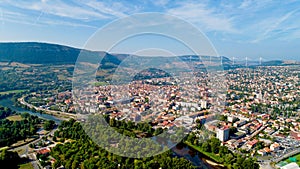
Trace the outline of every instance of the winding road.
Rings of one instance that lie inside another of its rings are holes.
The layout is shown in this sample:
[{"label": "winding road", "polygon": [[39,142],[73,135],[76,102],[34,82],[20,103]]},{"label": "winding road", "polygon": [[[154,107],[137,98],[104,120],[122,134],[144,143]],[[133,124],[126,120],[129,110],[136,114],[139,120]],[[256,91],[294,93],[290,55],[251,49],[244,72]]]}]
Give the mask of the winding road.
[{"label": "winding road", "polygon": [[68,118],[76,118],[76,115],[71,113],[62,112],[62,111],[49,110],[42,108],[40,108],[26,102],[24,98],[27,96],[22,96],[22,97],[17,100],[21,103],[21,104],[26,106],[30,108],[32,108],[38,111],[45,111],[46,114],[50,114],[51,115],[56,116],[61,119],[64,120],[66,119],[60,117],[58,117],[62,115]]}]

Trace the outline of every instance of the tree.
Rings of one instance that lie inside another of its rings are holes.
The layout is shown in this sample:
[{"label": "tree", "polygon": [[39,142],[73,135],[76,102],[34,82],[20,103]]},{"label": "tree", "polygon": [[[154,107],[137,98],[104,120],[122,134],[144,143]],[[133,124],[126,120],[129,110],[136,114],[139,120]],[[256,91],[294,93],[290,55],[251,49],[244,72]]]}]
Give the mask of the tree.
[{"label": "tree", "polygon": [[237,128],[235,127],[230,127],[229,133],[232,135],[233,134],[236,132],[237,132]]},{"label": "tree", "polygon": [[1,151],[0,156],[0,164],[6,167],[7,168],[18,168],[17,165],[21,160],[17,153],[18,152],[7,151],[9,150],[5,149]]},{"label": "tree", "polygon": [[223,115],[220,115],[219,120],[222,121],[227,121],[227,116]]},{"label": "tree", "polygon": [[48,122],[48,120],[44,122],[43,127],[45,130],[50,130],[54,128],[55,122],[53,120],[49,120]]},{"label": "tree", "polygon": [[231,164],[232,161],[234,157],[233,156],[230,152],[229,154],[226,154],[224,160],[226,164]]},{"label": "tree", "polygon": [[219,152],[219,147],[221,142],[216,138],[214,138],[210,139],[210,141],[211,151],[216,154]]},{"label": "tree", "polygon": [[22,112],[21,117],[26,119],[27,118],[31,115],[30,114],[26,112],[24,113],[23,114]]},{"label": "tree", "polygon": [[202,147],[203,151],[207,152],[211,152],[211,148],[209,143],[208,142],[204,142],[202,145]]},{"label": "tree", "polygon": [[222,157],[229,153],[229,151],[227,147],[225,146],[220,146],[219,151],[220,156]]}]

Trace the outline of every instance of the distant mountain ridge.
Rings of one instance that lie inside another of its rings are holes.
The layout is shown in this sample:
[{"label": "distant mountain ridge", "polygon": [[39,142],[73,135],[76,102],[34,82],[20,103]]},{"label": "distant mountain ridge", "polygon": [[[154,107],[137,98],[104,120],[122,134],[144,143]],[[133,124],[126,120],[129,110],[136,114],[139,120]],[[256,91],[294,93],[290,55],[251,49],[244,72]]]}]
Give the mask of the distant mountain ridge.
[{"label": "distant mountain ridge", "polygon": [[71,63],[75,63],[78,55],[80,53],[80,49],[54,44],[41,43],[33,42],[17,42],[15,43],[0,43],[0,61],[5,62],[18,62],[28,64],[50,64]]},{"label": "distant mountain ridge", "polygon": [[[0,43],[0,62],[18,62],[28,64],[63,64],[68,63],[73,64],[76,62],[77,58],[82,50],[80,49],[62,45],[45,43],[33,42],[11,42],[6,43]],[[100,55],[98,54],[104,55],[103,62],[111,62],[115,64],[119,64],[122,60],[130,55],[127,54],[112,54],[100,51],[90,51],[84,50],[84,55]],[[193,56],[187,55],[185,56],[179,56],[184,60],[188,61],[190,58],[193,61],[199,61],[199,56]],[[219,57],[214,57],[202,56],[201,59],[206,60],[211,59],[212,62],[219,60]],[[228,58],[224,57],[224,63],[230,61]]]},{"label": "distant mountain ridge", "polygon": [[[106,65],[109,67],[114,67],[120,64],[122,60],[129,56],[128,54],[113,54],[101,51],[90,51],[62,45],[46,43],[32,42],[7,42],[5,43],[0,43],[0,62],[18,62],[26,64],[75,64],[80,53],[85,55],[87,61],[89,61],[89,58],[93,58],[94,62],[95,57],[90,57],[97,55],[104,56],[100,64]],[[212,56],[201,56],[185,55],[183,56],[177,56],[182,60],[187,62],[191,61],[196,62],[206,61],[210,63],[219,63],[221,62],[225,69],[233,67],[241,67],[245,63],[236,61],[234,66],[230,59],[224,56],[220,57]],[[266,62],[263,62],[262,65],[280,65],[284,63],[283,61],[270,61]],[[259,62],[254,62],[249,65],[258,65]]]}]

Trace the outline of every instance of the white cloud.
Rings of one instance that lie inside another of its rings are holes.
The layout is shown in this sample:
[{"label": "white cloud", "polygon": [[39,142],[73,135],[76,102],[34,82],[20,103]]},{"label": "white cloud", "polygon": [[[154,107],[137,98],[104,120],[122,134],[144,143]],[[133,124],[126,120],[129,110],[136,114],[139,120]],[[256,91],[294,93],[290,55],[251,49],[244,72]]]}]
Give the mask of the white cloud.
[{"label": "white cloud", "polygon": [[0,7],[0,16],[1,24],[3,25],[4,24],[3,13],[2,9]]},{"label": "white cloud", "polygon": [[108,5],[100,1],[97,1],[94,0],[84,3],[88,6],[98,12],[103,14],[104,15],[109,15],[119,17],[123,17],[127,15],[124,13],[129,11],[129,9],[125,7],[126,6],[122,4],[117,2],[111,3],[108,7]]},{"label": "white cloud", "polygon": [[294,11],[289,12],[280,17],[276,17],[270,18],[261,22],[260,25],[265,25],[260,28],[266,31],[261,32],[263,33],[258,34],[259,36],[255,39],[250,42],[255,43],[256,43],[269,38],[272,37],[276,37],[279,39],[281,38],[282,40],[282,37],[280,37],[280,34],[284,34],[285,33],[290,32],[290,33],[297,29],[299,30],[300,27],[298,25],[297,27],[293,26],[290,23],[282,24],[289,20],[289,18],[293,16],[297,11],[298,10],[294,10]]},{"label": "white cloud", "polygon": [[[114,19],[119,17],[123,17],[127,15],[126,13],[135,12],[139,10],[139,8],[132,4],[126,5],[120,2],[107,2],[92,0],[76,0],[69,2],[62,0],[42,0],[38,1],[30,0],[26,1],[20,0],[2,0],[0,3],[0,7],[5,6],[9,8],[5,8],[10,18],[2,19],[10,22],[36,25],[43,24],[55,25],[76,26],[95,28],[93,25],[89,25],[91,22],[103,20],[109,20]],[[2,16],[5,17],[6,13]]]},{"label": "white cloud", "polygon": [[154,5],[159,6],[164,6],[169,3],[169,0],[154,0],[153,3]]},{"label": "white cloud", "polygon": [[252,0],[244,0],[238,8],[244,9],[249,7],[253,2]]},{"label": "white cloud", "polygon": [[[68,26],[79,27],[96,28],[98,27],[91,26],[87,24],[83,24],[79,22],[73,22],[65,20],[61,20],[49,18],[48,16],[44,16],[42,15],[47,15],[42,12],[37,16],[39,17],[30,17],[30,16],[23,13],[18,12],[14,12],[5,10],[2,11],[3,16],[2,18],[3,22],[8,22],[21,24],[28,25],[37,26],[41,27],[49,25],[61,25]],[[41,19],[39,18],[43,17],[43,19]]]},{"label": "white cloud", "polygon": [[207,31],[215,31],[228,32],[232,33],[237,31],[233,26],[231,20],[231,18],[227,17],[223,14],[217,12],[212,8],[210,8],[203,4],[197,3],[180,3],[178,7],[172,8],[166,11],[170,14],[177,16],[187,20],[197,25],[201,29],[203,29]]},{"label": "white cloud", "polygon": [[49,0],[33,1],[20,1],[4,0],[3,3],[25,10],[29,10],[47,13],[56,16],[86,21],[95,20],[110,19],[114,17],[119,17],[127,15],[124,12],[129,10],[122,6],[125,6],[119,3],[112,3],[110,4],[98,1],[74,1],[71,3],[66,2],[62,0],[55,0],[47,1]]}]

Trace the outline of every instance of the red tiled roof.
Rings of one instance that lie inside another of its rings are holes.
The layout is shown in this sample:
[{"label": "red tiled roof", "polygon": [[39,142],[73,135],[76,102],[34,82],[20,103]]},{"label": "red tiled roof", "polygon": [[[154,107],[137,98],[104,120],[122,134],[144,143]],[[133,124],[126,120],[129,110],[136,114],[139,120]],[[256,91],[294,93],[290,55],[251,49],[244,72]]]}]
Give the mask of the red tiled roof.
[{"label": "red tiled roof", "polygon": [[259,141],[255,139],[253,140],[248,142],[247,144],[251,146],[255,145],[255,144]]},{"label": "red tiled roof", "polygon": [[300,140],[300,133],[295,132],[291,131],[290,132],[291,137],[293,137],[295,139]]},{"label": "red tiled roof", "polygon": [[46,154],[50,152],[50,149],[46,148],[40,150],[38,150],[37,153],[40,154]]}]

